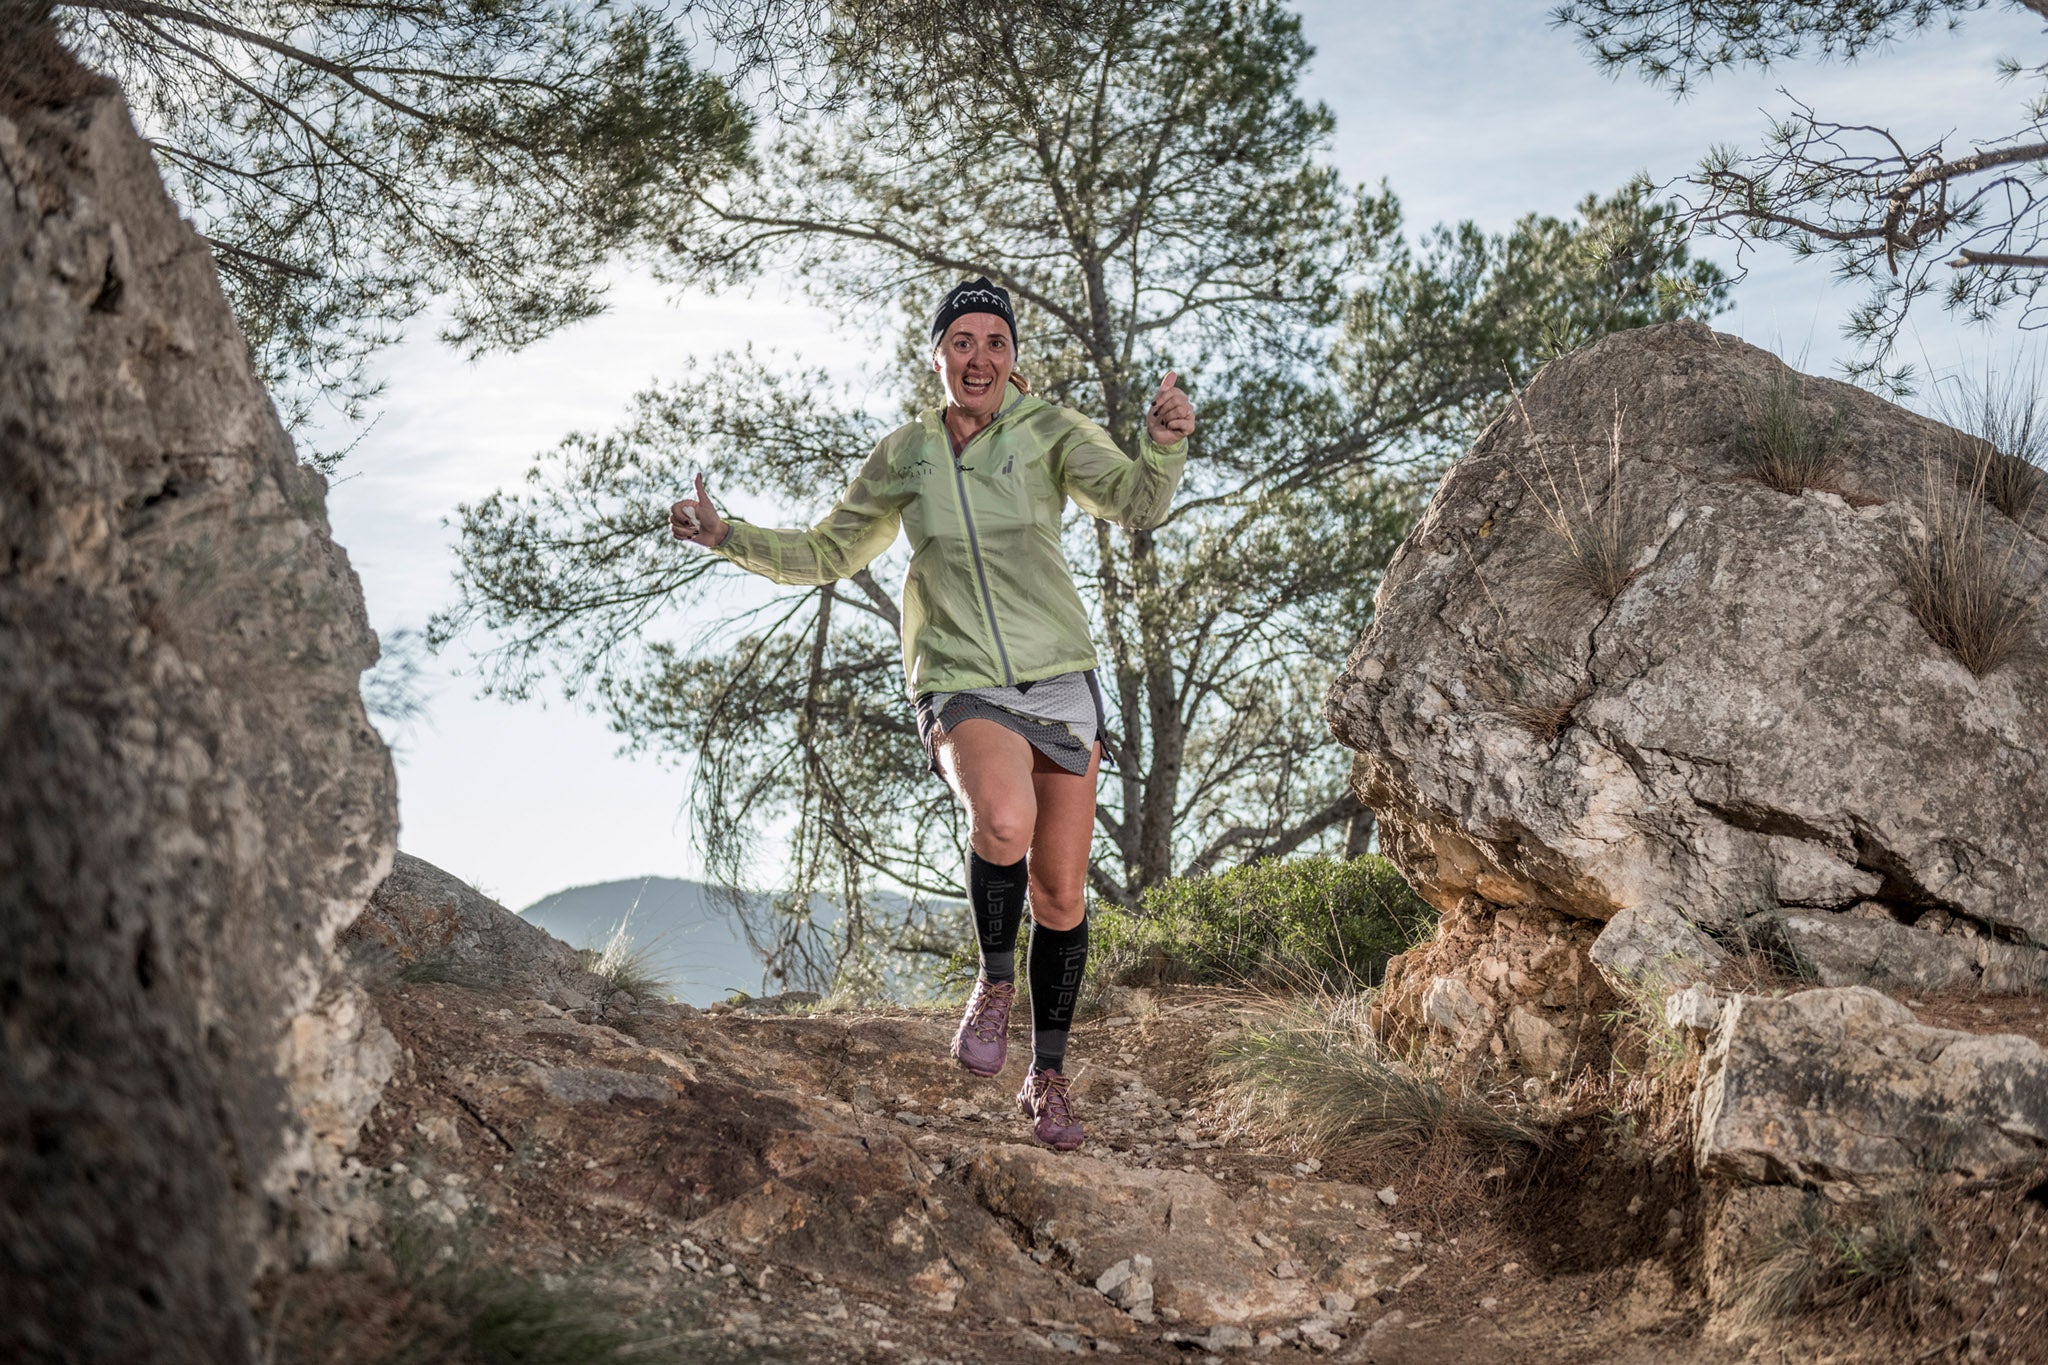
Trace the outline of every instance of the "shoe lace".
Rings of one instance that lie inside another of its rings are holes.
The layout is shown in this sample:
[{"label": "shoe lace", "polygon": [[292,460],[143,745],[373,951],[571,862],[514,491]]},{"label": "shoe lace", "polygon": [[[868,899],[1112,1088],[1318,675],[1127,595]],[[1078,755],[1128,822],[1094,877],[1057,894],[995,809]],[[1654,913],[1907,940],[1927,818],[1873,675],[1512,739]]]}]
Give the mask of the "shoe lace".
[{"label": "shoe lace", "polygon": [[970,1028],[983,1043],[994,1042],[1007,1025],[1009,1002],[1013,989],[1006,989],[1009,983],[984,983],[977,993],[974,1010],[969,1023]]},{"label": "shoe lace", "polygon": [[1056,1124],[1064,1126],[1073,1122],[1068,1093],[1069,1079],[1062,1073],[1048,1069],[1038,1073],[1043,1079],[1043,1085],[1037,1096],[1038,1104],[1043,1114],[1048,1117]]}]

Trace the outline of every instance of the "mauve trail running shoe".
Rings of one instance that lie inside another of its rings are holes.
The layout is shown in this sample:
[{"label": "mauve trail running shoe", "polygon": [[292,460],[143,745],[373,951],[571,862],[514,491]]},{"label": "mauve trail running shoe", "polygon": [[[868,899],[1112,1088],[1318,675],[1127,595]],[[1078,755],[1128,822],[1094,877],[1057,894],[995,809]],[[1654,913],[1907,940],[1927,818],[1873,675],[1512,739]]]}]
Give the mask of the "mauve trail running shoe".
[{"label": "mauve trail running shoe", "polygon": [[1059,1071],[1048,1068],[1030,1073],[1017,1098],[1021,1111],[1033,1120],[1032,1133],[1038,1141],[1056,1150],[1071,1151],[1080,1148],[1083,1142],[1083,1127],[1071,1112],[1068,1092],[1069,1080]]},{"label": "mauve trail running shoe", "polygon": [[965,1070],[979,1077],[994,1077],[1006,1063],[1009,1020],[1015,997],[1015,982],[991,982],[979,977],[951,1048],[951,1054]]}]

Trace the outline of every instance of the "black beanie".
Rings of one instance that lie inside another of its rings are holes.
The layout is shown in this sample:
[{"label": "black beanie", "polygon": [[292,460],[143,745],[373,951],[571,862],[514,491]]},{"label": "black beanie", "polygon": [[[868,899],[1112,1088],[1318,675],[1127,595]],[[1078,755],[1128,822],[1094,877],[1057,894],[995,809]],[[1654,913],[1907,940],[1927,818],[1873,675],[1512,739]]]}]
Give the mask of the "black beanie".
[{"label": "black beanie", "polygon": [[932,325],[932,342],[936,344],[953,321],[962,316],[974,313],[992,313],[1001,317],[1007,324],[1011,333],[1013,351],[1017,341],[1017,325],[1008,292],[983,276],[957,285],[947,293],[939,306]]}]

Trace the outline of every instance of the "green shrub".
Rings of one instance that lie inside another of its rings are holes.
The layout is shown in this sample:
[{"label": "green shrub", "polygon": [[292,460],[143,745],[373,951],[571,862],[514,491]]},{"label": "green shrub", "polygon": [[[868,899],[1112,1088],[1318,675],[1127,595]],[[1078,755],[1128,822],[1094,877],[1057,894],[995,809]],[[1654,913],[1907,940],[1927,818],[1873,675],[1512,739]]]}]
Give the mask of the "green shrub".
[{"label": "green shrub", "polygon": [[1378,983],[1389,957],[1414,945],[1434,929],[1436,913],[1415,895],[1388,860],[1370,855],[1347,861],[1325,857],[1260,861],[1212,876],[1171,879],[1148,890],[1136,913],[1098,906],[1091,925],[1091,952],[1106,977],[1122,985],[1217,984],[1349,989]]}]

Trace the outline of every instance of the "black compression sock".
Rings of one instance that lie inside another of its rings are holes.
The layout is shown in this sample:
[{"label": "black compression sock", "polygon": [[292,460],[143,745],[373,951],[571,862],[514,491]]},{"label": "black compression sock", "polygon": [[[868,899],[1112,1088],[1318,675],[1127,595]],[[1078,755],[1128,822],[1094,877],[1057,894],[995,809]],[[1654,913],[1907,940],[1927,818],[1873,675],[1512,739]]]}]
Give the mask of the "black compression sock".
[{"label": "black compression sock", "polygon": [[978,939],[983,976],[991,982],[1015,981],[1014,949],[1023,914],[1028,884],[1027,858],[1008,865],[995,865],[970,850],[968,863],[970,900]]},{"label": "black compression sock", "polygon": [[1068,1032],[1086,962],[1088,943],[1088,922],[1085,916],[1080,923],[1068,930],[1054,930],[1034,922],[1029,949],[1028,971],[1033,1023],[1034,1071],[1063,1068]]}]

